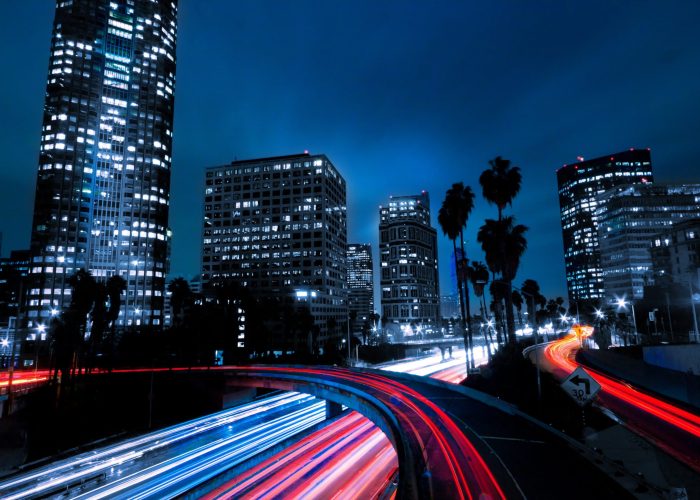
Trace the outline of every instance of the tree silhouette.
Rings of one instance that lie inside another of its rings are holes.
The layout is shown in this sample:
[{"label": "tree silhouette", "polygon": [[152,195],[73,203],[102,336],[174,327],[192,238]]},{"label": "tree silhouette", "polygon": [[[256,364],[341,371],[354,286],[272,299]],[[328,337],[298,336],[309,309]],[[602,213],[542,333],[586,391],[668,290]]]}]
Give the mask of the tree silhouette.
[{"label": "tree silhouette", "polygon": [[105,342],[107,359],[106,363],[108,370],[112,370],[114,363],[114,355],[116,347],[116,332],[119,314],[122,302],[121,295],[125,292],[127,284],[124,278],[118,275],[114,275],[106,280],[105,288],[109,303],[109,307],[106,313],[106,320],[108,324],[108,334]]},{"label": "tree silhouette", "polygon": [[502,220],[502,212],[506,205],[512,204],[512,201],[520,190],[522,179],[520,168],[516,166],[512,166],[510,161],[497,156],[494,160],[489,161],[490,169],[485,170],[480,176],[479,181],[482,187],[482,193],[487,202],[494,204],[498,207],[498,219]]},{"label": "tree silhouette", "polygon": [[513,305],[518,313],[518,323],[522,329],[522,314],[523,298],[521,294],[517,290],[513,290],[511,294],[511,300]]},{"label": "tree silhouette", "polygon": [[[465,337],[465,348],[468,354],[467,361],[474,368],[473,358],[469,355],[473,340],[470,301],[469,299],[468,260],[465,250],[463,232],[467,224],[469,216],[474,206],[474,194],[471,188],[460,183],[454,183],[446,193],[444,201],[438,214],[438,221],[443,231],[453,241],[453,247],[462,320]],[[456,241],[458,237],[460,242],[461,258],[458,259]]]},{"label": "tree silhouette", "polygon": [[172,312],[172,324],[176,326],[181,325],[184,319],[184,308],[188,300],[191,298],[192,294],[190,287],[189,282],[182,277],[177,277],[168,284],[167,289],[171,294],[170,300]]},{"label": "tree silhouette", "polygon": [[528,311],[528,315],[532,323],[533,329],[538,327],[540,322],[537,316],[537,306],[542,307],[545,305],[546,301],[540,292],[540,286],[534,279],[526,279],[521,286],[521,291],[525,299],[526,310]]},{"label": "tree silhouette", "polygon": [[477,241],[481,244],[488,267],[494,276],[498,274],[506,286],[504,299],[506,304],[505,309],[508,336],[509,342],[515,342],[515,330],[512,300],[512,281],[516,276],[522,255],[527,247],[527,242],[524,235],[528,228],[522,225],[514,225],[514,219],[511,215],[498,220],[487,219],[477,234]]},{"label": "tree silhouette", "polygon": [[81,348],[86,332],[87,317],[94,304],[96,292],[96,282],[90,273],[83,269],[79,269],[68,280],[71,290],[71,301],[67,309],[62,312],[61,319],[57,323],[54,332],[54,347],[56,355],[56,361],[54,379],[60,374],[61,383],[65,384],[70,381],[72,369],[76,367],[79,361]]}]

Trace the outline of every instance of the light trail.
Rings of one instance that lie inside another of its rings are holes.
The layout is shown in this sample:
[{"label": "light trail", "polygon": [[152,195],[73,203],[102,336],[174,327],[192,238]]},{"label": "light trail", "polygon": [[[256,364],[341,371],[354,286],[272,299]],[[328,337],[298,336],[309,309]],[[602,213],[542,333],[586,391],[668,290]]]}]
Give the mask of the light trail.
[{"label": "light trail", "polygon": [[168,452],[173,447],[231,426],[235,424],[237,428],[246,429],[265,417],[270,418],[287,411],[291,408],[299,412],[305,409],[314,408],[320,411],[318,418],[313,422],[322,421],[325,415],[323,403],[308,395],[296,393],[281,393],[228,410],[189,421],[185,423],[83,454],[48,465],[5,481],[0,482],[0,497],[9,499],[22,498],[28,495],[42,495],[60,488],[65,488],[88,479],[105,475],[105,479],[123,464],[151,455]]},{"label": "light trail", "polygon": [[[353,412],[317,431],[207,494],[204,498],[240,498],[244,499],[282,497],[289,499],[339,499],[378,498],[391,487],[398,474],[398,458],[392,445],[382,431],[359,413]],[[396,362],[382,366],[383,370],[433,376],[434,378],[460,381],[464,379],[466,372],[464,351],[454,349],[452,358],[443,359],[439,353],[417,359]],[[363,432],[356,431],[362,425]]]},{"label": "light trail", "polygon": [[[319,406],[310,420],[297,412],[284,422],[292,427],[283,428],[278,419],[274,425],[258,425],[243,434],[210,440],[194,449],[180,450],[176,456],[148,458],[159,449],[173,448],[175,442],[185,446],[214,429],[228,425],[231,415],[226,412],[199,419],[48,466],[7,483],[0,483],[0,496],[10,493],[9,498],[20,498],[28,494],[43,495],[88,483],[90,488],[84,493],[91,498],[113,497],[120,498],[164,498],[179,495],[259,452],[262,442],[269,446],[271,433],[275,429],[278,442],[301,430],[324,419],[325,411]],[[379,495],[386,490],[396,476],[398,464],[395,452],[385,435],[367,419],[354,412],[330,425],[325,438],[335,442],[334,452],[315,447],[306,449],[317,458],[304,463],[315,463],[313,483],[293,485],[287,493],[306,498],[352,498]],[[396,371],[411,370],[419,374],[433,374],[436,378],[460,380],[464,377],[464,352],[456,351],[454,358],[444,360],[438,355],[396,364],[392,368]],[[238,414],[238,420],[265,412],[290,402],[285,393],[228,411]],[[350,430],[343,422],[353,415],[361,429]],[[129,473],[126,465],[138,463],[139,473]],[[368,476],[357,482],[357,470],[367,471]],[[137,369],[118,372],[144,372],[152,370]],[[293,393],[292,398],[312,398]],[[332,467],[323,466],[323,455],[326,463],[334,463]],[[449,454],[446,441],[440,445]],[[452,473],[459,479],[460,473],[453,468]],[[384,390],[396,390],[393,384]],[[342,447],[336,442],[344,437]],[[159,371],[184,371],[164,369]],[[71,496],[78,494],[77,488]]]},{"label": "light trail", "polygon": [[[49,370],[34,370],[30,371],[24,370],[15,370],[11,381],[13,388],[16,386],[20,386],[43,383],[49,380],[50,374]],[[9,372],[5,371],[0,372],[0,388],[6,388],[10,385],[9,376]]]},{"label": "light trail", "polygon": [[[680,459],[695,469],[700,471],[700,416],[678,407],[633,387],[627,383],[613,378],[588,367],[584,369],[602,386],[599,395],[601,403],[620,415],[627,418],[627,425],[636,432],[648,438],[675,457]],[[544,349],[546,358],[554,367],[553,372],[558,378],[563,379],[579,366],[574,357],[583,340],[593,334],[593,327],[583,326],[575,329],[564,338],[549,344]],[[668,434],[669,428],[685,432],[686,438]],[[630,409],[644,414],[648,419],[641,419],[630,413]]]}]

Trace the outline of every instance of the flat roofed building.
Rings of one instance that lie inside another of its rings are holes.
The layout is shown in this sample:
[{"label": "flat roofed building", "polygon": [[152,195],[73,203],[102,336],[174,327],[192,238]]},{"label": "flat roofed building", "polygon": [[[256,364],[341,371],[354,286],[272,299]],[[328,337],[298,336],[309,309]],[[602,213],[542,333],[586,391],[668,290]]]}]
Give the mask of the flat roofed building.
[{"label": "flat roofed building", "polygon": [[665,232],[673,230],[672,226],[690,218],[700,218],[700,184],[679,184],[675,185],[647,184],[638,184],[613,187],[598,196],[598,207],[595,211],[598,227],[601,261],[606,301],[614,300],[617,296],[629,299],[641,299],[644,294],[644,287],[654,284],[651,250],[651,244]]},{"label": "flat roofed building", "polygon": [[382,307],[382,315],[388,322],[398,326],[405,336],[415,335],[419,327],[421,331],[436,330],[440,325],[440,306],[437,251],[437,232],[431,225],[430,202],[428,193],[423,191],[420,195],[406,196],[392,196],[387,204],[379,208],[380,222],[379,226],[380,240]]},{"label": "flat roofed building", "polygon": [[346,207],[346,181],[325,154],[303,154],[235,161],[230,164],[206,169],[201,274],[204,289],[216,283],[231,280],[259,295],[291,298],[308,303],[323,342],[331,337],[344,338],[347,318],[346,256],[347,234]]},{"label": "flat roofed building", "polygon": [[353,333],[360,333],[366,321],[370,321],[371,316],[374,312],[374,300],[373,263],[371,245],[367,244],[348,244],[347,253],[347,273],[349,313],[352,319],[354,315],[354,321],[352,325]]}]

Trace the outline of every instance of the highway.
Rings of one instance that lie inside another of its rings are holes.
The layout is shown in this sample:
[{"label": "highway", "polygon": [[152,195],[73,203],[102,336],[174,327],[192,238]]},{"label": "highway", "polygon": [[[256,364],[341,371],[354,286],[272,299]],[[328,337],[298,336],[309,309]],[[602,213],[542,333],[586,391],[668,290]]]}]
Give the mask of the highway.
[{"label": "highway", "polygon": [[[388,438],[359,413],[327,423],[330,432],[309,432],[282,455],[255,464],[244,477],[235,466],[270,444],[274,432],[280,442],[298,432],[299,418],[306,418],[309,428],[325,420],[325,408],[307,395],[276,394],[277,403],[265,399],[52,464],[0,483],[0,495],[4,498],[31,498],[61,493],[64,497],[93,498],[166,498],[200,490],[203,483],[209,484],[209,496],[325,498],[349,498],[379,496],[395,487],[397,464],[401,456],[393,451]],[[300,388],[340,386],[389,410],[403,436],[400,446],[420,451],[414,457],[419,461],[401,464],[398,489],[392,494],[409,491],[409,496],[440,498],[553,498],[567,490],[567,498],[626,498],[629,493],[581,456],[584,452],[577,445],[517,412],[513,407],[472,390],[419,376],[384,371],[318,367],[250,366],[220,368],[237,384],[243,380],[270,387],[296,383]],[[465,362],[463,357],[443,362],[438,358],[409,361],[408,367],[417,372],[457,380]],[[232,468],[245,481],[213,483],[210,478]],[[571,489],[571,470],[579,477],[585,477],[585,488]],[[278,403],[278,414],[266,407]],[[216,419],[234,419],[226,425]],[[405,481],[415,486],[406,491]],[[546,469],[547,481],[541,478]]]},{"label": "highway", "polygon": [[[296,393],[283,393],[169,428],[75,457],[63,460],[0,483],[0,497],[7,498],[39,497],[65,490],[70,497],[113,498],[161,498],[175,496],[275,445],[325,420],[325,404],[310,396]],[[453,377],[465,363],[463,353],[443,362],[437,355],[388,365],[392,370],[412,370],[427,374],[441,370]],[[367,419],[358,415],[366,434],[375,434],[365,446],[383,448],[383,461],[392,464],[394,473],[397,467],[395,452],[384,435]]]},{"label": "highway", "polygon": [[[623,380],[619,380],[588,367],[584,368],[601,386],[597,404],[609,410],[629,428],[700,473],[700,416],[661,399],[638,388],[633,387]],[[544,345],[544,357],[541,366],[554,374],[561,381],[580,365],[575,359],[576,353],[584,340],[593,334],[593,327],[584,326],[573,330],[563,339]]]},{"label": "highway", "polygon": [[[365,417],[354,411],[278,453],[213,490],[202,497],[207,499],[222,498],[351,499],[358,498],[378,498],[394,488],[399,466],[395,450],[383,432]],[[443,361],[437,356],[386,365],[381,368],[388,371],[411,373],[447,381],[460,381],[465,377],[466,369],[464,351],[455,351],[453,359]]]},{"label": "highway", "polygon": [[[325,420],[325,403],[307,395],[295,393],[283,393],[129,440],[54,463],[0,482],[0,496],[4,499],[36,498],[68,491],[70,497],[88,496],[92,498],[160,498],[176,495],[191,488],[195,484],[221,472],[290,437]],[[196,482],[191,483],[193,475],[197,477]]]}]

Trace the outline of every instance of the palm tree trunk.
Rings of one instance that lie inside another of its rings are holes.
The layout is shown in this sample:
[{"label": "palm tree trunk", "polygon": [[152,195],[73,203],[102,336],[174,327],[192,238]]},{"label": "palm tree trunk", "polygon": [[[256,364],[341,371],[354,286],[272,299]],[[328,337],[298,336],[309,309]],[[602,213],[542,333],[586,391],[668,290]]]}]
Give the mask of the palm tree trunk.
[{"label": "palm tree trunk", "polygon": [[[481,303],[482,317],[485,322],[489,322],[490,317],[487,305],[486,296],[487,291],[485,284],[481,296]],[[492,355],[492,350],[491,346],[492,340],[492,336],[488,326],[484,335],[484,340],[486,341],[488,349],[487,350],[489,362],[491,361]]]},{"label": "palm tree trunk", "polygon": [[511,344],[516,342],[515,327],[515,322],[513,309],[512,294],[512,284],[509,279],[507,282],[507,287],[505,299],[505,303],[506,309],[505,313],[506,319],[508,340]]},{"label": "palm tree trunk", "polygon": [[[472,323],[470,307],[469,286],[469,281],[468,276],[463,276],[464,294],[464,301],[466,306],[467,326],[467,338],[470,349],[473,348],[473,344]],[[462,255],[462,259],[464,260],[464,268],[466,272],[466,266],[468,262],[464,248],[463,232],[460,228],[460,243]],[[472,369],[476,367],[473,358],[473,353],[468,353],[467,359],[470,364]]]},{"label": "palm tree trunk", "polygon": [[465,319],[465,309],[463,297],[463,292],[459,270],[459,263],[457,257],[457,250],[456,239],[453,239],[453,252],[455,263],[455,268],[457,276],[457,281],[459,297],[461,317],[461,321],[463,330],[463,339],[465,348],[467,373],[469,372],[470,366],[470,355],[469,344]]}]

